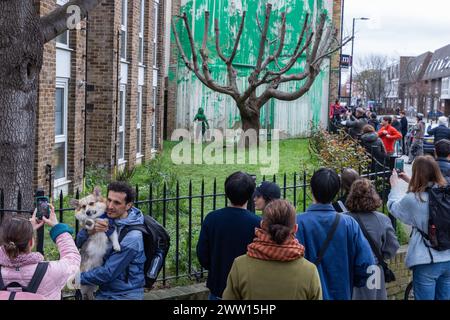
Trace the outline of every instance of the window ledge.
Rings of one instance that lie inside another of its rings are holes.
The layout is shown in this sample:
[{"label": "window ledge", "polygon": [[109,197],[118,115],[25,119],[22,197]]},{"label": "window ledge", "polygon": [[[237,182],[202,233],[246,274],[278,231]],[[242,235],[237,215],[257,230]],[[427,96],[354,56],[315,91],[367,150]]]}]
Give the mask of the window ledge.
[{"label": "window ledge", "polygon": [[144,157],[144,155],[139,153],[140,154],[136,154],[136,159],[139,159]]},{"label": "window ledge", "polygon": [[118,165],[120,165],[118,166],[126,164],[127,162],[128,161],[122,159],[118,161]]},{"label": "window ledge", "polygon": [[73,181],[64,179],[58,179],[60,180],[55,180],[54,183],[54,188],[56,188],[66,185],[70,184]]},{"label": "window ledge", "polygon": [[66,51],[72,52],[75,50],[70,48],[70,47],[63,44],[61,44],[57,42],[56,43],[56,49],[58,49]]}]

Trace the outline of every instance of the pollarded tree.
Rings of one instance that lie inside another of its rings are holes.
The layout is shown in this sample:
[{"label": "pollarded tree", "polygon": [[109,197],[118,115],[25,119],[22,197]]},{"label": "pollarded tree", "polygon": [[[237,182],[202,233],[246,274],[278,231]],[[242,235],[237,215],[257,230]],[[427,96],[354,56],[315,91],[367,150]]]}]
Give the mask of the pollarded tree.
[{"label": "pollarded tree", "polygon": [[[243,13],[235,42],[230,57],[225,56],[220,47],[220,32],[218,20],[215,18],[215,43],[217,54],[227,68],[227,84],[220,84],[212,78],[207,47],[210,20],[208,11],[204,12],[205,19],[203,40],[199,51],[201,62],[197,53],[196,46],[186,13],[179,16],[183,21],[189,41],[189,45],[191,50],[189,59],[183,48],[176,27],[175,21],[172,19],[172,27],[179,52],[188,69],[193,72],[200,81],[211,90],[231,96],[235,101],[242,120],[242,127],[244,131],[251,129],[259,131],[260,127],[260,110],[271,98],[286,101],[295,101],[307,93],[320,73],[323,60],[338,50],[342,46],[337,39],[337,29],[331,25],[327,25],[327,15],[323,12],[317,21],[311,20],[307,14],[300,32],[294,51],[287,56],[287,62],[283,65],[279,65],[286,39],[286,12],[281,13],[281,23],[277,39],[277,49],[267,55],[269,48],[273,41],[268,40],[270,19],[272,10],[272,4],[266,4],[264,24],[258,23],[261,34],[256,65],[248,78],[248,85],[245,91],[239,91],[237,83],[237,72],[233,65],[238,50],[241,37],[244,31],[244,24],[247,12]],[[279,89],[280,84],[297,80],[301,84],[295,92],[284,92]],[[296,73],[290,72],[293,67],[304,59],[305,61],[302,72]],[[257,89],[263,85],[264,90],[258,96]],[[282,54],[285,60],[286,54]],[[344,44],[351,40],[347,39]]]},{"label": "pollarded tree", "polygon": [[31,209],[33,201],[32,190],[35,147],[35,126],[38,80],[38,76],[42,66],[44,44],[62,33],[85,17],[87,13],[98,5],[102,0],[72,0],[45,16],[40,17],[32,0],[0,0],[0,165],[0,189],[4,190],[4,207],[11,210],[16,208],[18,191],[22,192],[22,205],[24,209]]}]

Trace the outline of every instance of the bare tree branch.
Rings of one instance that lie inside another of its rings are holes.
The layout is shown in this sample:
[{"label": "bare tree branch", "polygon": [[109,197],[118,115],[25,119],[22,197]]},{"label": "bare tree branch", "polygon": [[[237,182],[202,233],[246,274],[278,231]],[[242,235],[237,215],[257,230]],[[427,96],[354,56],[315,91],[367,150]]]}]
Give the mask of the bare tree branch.
[{"label": "bare tree branch", "polygon": [[215,19],[215,34],[216,38],[215,40],[216,46],[216,50],[220,59],[226,63],[227,63],[227,59],[223,54],[220,48],[220,31],[218,21],[218,19]]},{"label": "bare tree branch", "polygon": [[274,55],[269,55],[265,60],[262,65],[261,69],[265,69],[270,63],[279,58],[281,54],[284,47],[285,38],[286,32],[286,13],[282,12],[282,22],[281,30],[279,35],[280,39],[280,43],[278,49],[275,53]]},{"label": "bare tree branch", "polygon": [[229,64],[231,65],[236,55],[237,51],[240,41],[243,31],[246,14],[246,11],[244,11],[242,16],[240,25],[237,37],[235,41],[234,47],[231,55],[229,59],[228,60],[227,64]]},{"label": "bare tree branch", "polygon": [[267,35],[269,27],[269,23],[272,7],[273,6],[269,3],[266,7],[265,21],[260,43],[259,50],[256,67],[254,74],[256,76],[261,72],[261,68],[265,51],[266,43],[267,39]]},{"label": "bare tree branch", "polygon": [[43,34],[44,39],[44,43],[48,42],[64,32],[69,29],[68,24],[68,20],[72,15],[72,11],[67,9],[71,6],[75,6],[79,8],[80,12],[80,21],[86,17],[89,11],[95,8],[103,0],[72,0],[64,5],[55,9],[47,15],[41,18],[41,27]]},{"label": "bare tree branch", "polygon": [[186,67],[190,70],[194,72],[195,71],[193,67],[187,57],[181,44],[176,27],[174,20],[173,18],[172,20],[172,28],[178,49],[179,50],[183,60],[185,63]]},{"label": "bare tree branch", "polygon": [[184,13],[182,16],[188,36],[191,49],[192,57],[193,62],[191,63],[188,59],[182,47],[180,39],[178,34],[176,28],[174,21],[172,19],[172,28],[176,41],[177,46],[188,69],[192,71],[203,84],[212,90],[235,97],[235,95],[232,89],[229,87],[222,86],[214,82],[210,75],[209,69],[207,63],[208,58],[204,59],[202,69],[205,75],[202,75],[199,70],[197,56],[194,42],[193,37],[186,14]]}]

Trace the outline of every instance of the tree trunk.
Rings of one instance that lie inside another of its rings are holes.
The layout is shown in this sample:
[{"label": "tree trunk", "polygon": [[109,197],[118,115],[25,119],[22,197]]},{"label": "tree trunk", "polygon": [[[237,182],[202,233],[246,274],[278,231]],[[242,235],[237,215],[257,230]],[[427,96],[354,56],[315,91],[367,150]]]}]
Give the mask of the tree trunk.
[{"label": "tree trunk", "polygon": [[[257,134],[256,138],[256,143],[259,144],[260,119],[260,109],[257,103],[254,98],[251,97],[243,103],[238,106],[240,111],[242,124],[242,129],[245,133],[253,129]],[[243,147],[248,148],[250,145],[250,140],[241,138],[239,142],[239,147]]]},{"label": "tree trunk", "polygon": [[33,1],[25,0],[1,0],[0,5],[0,138],[0,187],[4,192],[4,209],[17,209],[19,189],[22,195],[22,209],[31,210],[33,205],[33,192],[32,188],[35,145],[35,113],[39,73],[42,66],[43,46],[43,37],[40,27],[40,20],[33,5]]}]

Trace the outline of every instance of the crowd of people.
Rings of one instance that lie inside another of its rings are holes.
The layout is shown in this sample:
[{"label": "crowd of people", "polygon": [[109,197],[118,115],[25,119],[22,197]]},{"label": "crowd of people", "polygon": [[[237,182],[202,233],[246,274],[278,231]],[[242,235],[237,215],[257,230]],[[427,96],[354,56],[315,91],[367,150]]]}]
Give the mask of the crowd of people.
[{"label": "crowd of people", "polygon": [[[209,271],[207,285],[211,292],[210,299],[219,300],[305,299],[312,300],[387,300],[386,282],[395,281],[395,276],[385,261],[395,256],[400,245],[390,218],[377,210],[382,206],[382,201],[372,181],[361,177],[353,169],[345,169],[340,176],[332,170],[324,168],[315,172],[310,182],[314,203],[303,213],[297,214],[292,204],[280,198],[280,189],[275,183],[263,182],[258,188],[250,176],[242,172],[237,172],[228,177],[225,183],[225,194],[231,202],[230,206],[210,213],[204,220],[197,245],[197,255],[202,266]],[[450,164],[449,143],[444,141],[437,144],[438,155],[437,160],[430,156],[417,156],[414,162],[412,176],[393,170],[390,180],[391,188],[388,201],[389,212],[402,222],[413,227],[413,231],[405,263],[412,270],[415,300],[450,300],[450,250],[437,250],[428,245],[421,230],[426,230],[429,217],[427,188],[448,187],[448,168]],[[262,212],[262,217],[247,210],[248,201],[254,201],[256,208]],[[410,185],[406,194],[399,187],[400,178]]]},{"label": "crowd of people", "polygon": [[[257,186],[252,176],[238,171],[227,178],[224,187],[230,206],[209,213],[202,224],[197,246],[197,257],[202,267],[208,270],[207,286],[210,291],[209,300],[246,300],[281,299],[316,300],[387,300],[385,283],[394,279],[385,261],[395,256],[400,246],[391,220],[384,214],[377,211],[383,203],[372,181],[362,178],[353,169],[346,169],[339,175],[331,169],[323,168],[314,173],[310,182],[313,204],[303,213],[297,214],[292,203],[281,199],[281,190],[275,183],[264,182]],[[89,237],[100,232],[108,232],[112,224],[119,232],[128,226],[142,225],[144,218],[142,212],[133,206],[135,194],[132,188],[124,182],[113,182],[108,187],[105,220],[97,220],[93,231],[81,230],[74,241],[71,235],[73,231],[68,225],[58,222],[52,206],[49,218],[36,219],[36,211],[29,220],[19,216],[10,216],[2,222],[0,233],[0,293],[7,289],[11,284],[42,299],[61,299],[61,290],[68,284],[75,288],[85,284],[98,286],[96,299],[112,300],[143,299],[145,282],[144,271],[145,256],[143,234],[137,230],[130,231],[120,242],[120,251],[109,250],[102,265],[91,270],[80,272],[81,257],[78,250]],[[438,127],[428,132],[435,135],[435,157],[413,154],[412,176],[393,170],[390,179],[391,189],[388,199],[388,210],[395,218],[413,227],[405,264],[413,273],[414,294],[417,300],[450,300],[450,250],[438,250],[429,244],[428,224],[430,213],[430,190],[434,188],[448,188],[450,181],[450,137],[445,135],[450,131],[442,118]],[[395,152],[395,143],[404,137],[405,112],[399,120],[400,126],[397,130],[392,117],[387,116],[378,121],[377,117],[360,109],[355,109],[355,114],[335,108],[331,116],[339,115],[342,125],[348,127],[350,136],[360,141],[379,163]],[[45,225],[50,227],[50,236],[57,246],[60,256],[59,260],[46,262],[40,253],[33,252],[36,231]],[[411,148],[421,151],[425,129],[420,113],[414,128],[414,141]],[[399,186],[400,179],[409,184],[406,195]],[[250,200],[262,215],[247,210]]]},{"label": "crowd of people", "polygon": [[[334,104],[330,107],[330,131],[335,133],[339,129],[344,128],[349,136],[358,141],[375,160],[372,165],[374,169],[381,169],[381,164],[390,163],[393,155],[399,156],[404,155],[409,156],[408,164],[412,164],[416,157],[424,155],[424,138],[426,134],[434,137],[434,145],[442,140],[446,140],[450,141],[450,136],[449,119],[442,115],[437,121],[439,126],[433,127],[433,119],[427,129],[423,113],[416,113],[415,120],[417,121],[413,124],[409,124],[406,112],[399,109],[397,115],[379,117],[373,112],[360,107],[356,108],[352,111],[340,105],[339,100],[336,100]],[[411,135],[407,142],[408,133]]]}]

